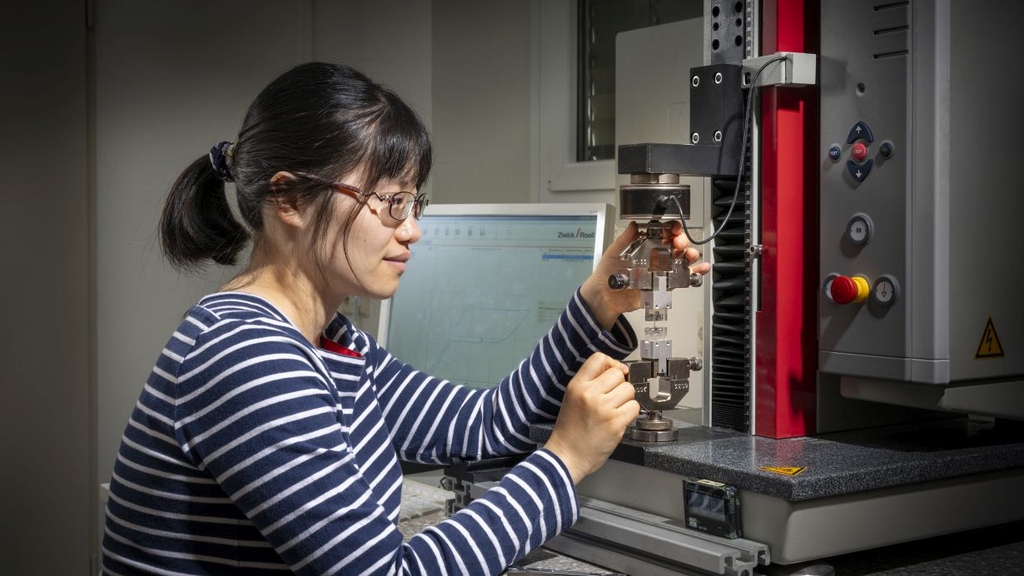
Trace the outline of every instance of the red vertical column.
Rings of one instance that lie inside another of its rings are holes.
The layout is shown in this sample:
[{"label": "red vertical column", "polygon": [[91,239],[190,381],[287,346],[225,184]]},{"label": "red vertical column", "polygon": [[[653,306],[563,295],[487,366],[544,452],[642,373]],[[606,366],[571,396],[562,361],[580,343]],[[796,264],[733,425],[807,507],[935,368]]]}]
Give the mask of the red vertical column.
[{"label": "red vertical column", "polygon": [[[760,305],[756,312],[755,405],[755,434],[762,436],[782,438],[814,434],[816,422],[817,312],[818,224],[818,93],[816,87],[761,88],[761,224],[763,252],[761,258]],[[762,55],[783,51],[817,53],[819,30],[818,0],[764,0],[762,12]]]}]

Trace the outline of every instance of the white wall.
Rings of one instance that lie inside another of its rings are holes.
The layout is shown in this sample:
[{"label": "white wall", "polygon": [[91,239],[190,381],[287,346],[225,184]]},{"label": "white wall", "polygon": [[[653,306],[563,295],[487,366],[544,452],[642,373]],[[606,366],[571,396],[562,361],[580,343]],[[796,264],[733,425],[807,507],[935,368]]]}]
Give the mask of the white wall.
[{"label": "white wall", "polygon": [[313,3],[311,16],[312,58],[353,65],[375,80],[392,88],[419,113],[429,129],[432,121],[432,3],[394,0],[318,0]]},{"label": "white wall", "polygon": [[313,5],[313,58],[352,63],[376,80],[392,88],[418,111],[431,131],[435,149],[435,164],[426,188],[433,203],[494,202],[536,202],[536,180],[530,167],[533,130],[533,61],[531,57],[531,21],[538,1],[512,2],[497,0],[436,0],[432,2],[349,0],[339,1],[321,0]]},{"label": "white wall", "polygon": [[91,476],[90,311],[88,155],[87,124],[87,44],[84,3],[78,0],[45,0],[20,4],[0,21],[0,171],[4,188],[0,194],[0,248],[4,269],[0,286],[0,466],[0,573],[21,575],[88,574],[90,550],[90,500],[96,492]]},{"label": "white wall", "polygon": [[536,200],[534,182],[531,176],[531,49],[530,42],[531,2],[460,0],[440,0],[433,3],[433,135],[435,147],[435,163],[431,178],[434,201],[448,203],[527,202]]}]

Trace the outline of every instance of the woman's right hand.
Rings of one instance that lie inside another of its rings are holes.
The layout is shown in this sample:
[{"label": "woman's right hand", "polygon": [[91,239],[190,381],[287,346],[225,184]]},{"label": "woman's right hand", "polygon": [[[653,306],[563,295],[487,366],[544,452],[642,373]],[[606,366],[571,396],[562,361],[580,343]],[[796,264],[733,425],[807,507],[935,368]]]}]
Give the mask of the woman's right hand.
[{"label": "woman's right hand", "polygon": [[552,434],[545,446],[565,463],[575,484],[601,467],[621,440],[627,426],[638,416],[640,407],[635,400],[635,389],[625,378],[628,373],[628,366],[602,353],[596,353],[587,359],[568,385]]}]

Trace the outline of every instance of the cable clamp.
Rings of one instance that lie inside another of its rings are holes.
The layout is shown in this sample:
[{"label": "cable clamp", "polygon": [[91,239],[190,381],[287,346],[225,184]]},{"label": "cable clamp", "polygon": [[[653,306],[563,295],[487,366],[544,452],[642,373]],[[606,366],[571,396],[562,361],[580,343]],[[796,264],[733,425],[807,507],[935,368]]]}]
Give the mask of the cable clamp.
[{"label": "cable clamp", "polygon": [[754,79],[756,86],[806,86],[816,84],[816,64],[817,56],[813,54],[792,52],[780,52],[770,55],[742,60],[742,88],[750,88],[750,80],[756,71],[766,63],[770,62],[759,76]]}]

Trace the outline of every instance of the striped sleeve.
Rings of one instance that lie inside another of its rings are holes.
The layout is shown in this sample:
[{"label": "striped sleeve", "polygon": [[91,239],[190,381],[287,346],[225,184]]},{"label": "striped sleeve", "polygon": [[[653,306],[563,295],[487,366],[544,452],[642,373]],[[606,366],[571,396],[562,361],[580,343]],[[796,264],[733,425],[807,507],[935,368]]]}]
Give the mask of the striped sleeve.
[{"label": "striped sleeve", "polygon": [[535,447],[528,434],[530,424],[553,421],[558,414],[567,384],[588,357],[599,351],[618,359],[624,358],[636,347],[636,337],[628,323],[621,317],[611,330],[603,330],[577,291],[550,331],[543,337],[529,356],[493,390],[472,389],[442,380],[436,380],[395,359],[382,350],[370,357],[382,357],[375,370],[377,391],[385,418],[401,458],[426,463],[447,464],[455,457],[469,460],[532,451]]},{"label": "striped sleeve", "polygon": [[[556,418],[567,384],[585,360],[596,351],[622,360],[635,346],[636,338],[629,325],[622,317],[611,330],[603,331],[577,291],[553,327],[523,362],[493,390],[471,389],[422,374],[377,348],[370,356],[383,355],[384,361],[372,367],[383,413],[401,458],[413,461],[447,463],[454,456],[471,459],[536,450],[536,444],[528,438],[528,424]],[[453,563],[463,574],[494,574],[575,523],[580,515],[576,489],[563,462],[551,452],[540,448],[514,467],[493,489],[450,518],[410,539],[408,546],[412,549],[416,569],[428,574],[440,574]]]},{"label": "striped sleeve", "polygon": [[542,449],[532,454],[510,471],[497,486],[449,518],[410,538],[408,544],[415,566],[415,574],[498,574],[510,564],[572,525],[579,517],[578,499],[567,470],[562,462],[550,452]]},{"label": "striped sleeve", "polygon": [[497,574],[508,564],[574,523],[578,516],[578,503],[566,468],[552,453],[542,450],[528,457],[482,500],[402,544],[402,536],[372,495],[373,491],[356,466],[344,427],[339,425],[336,402],[302,348],[274,333],[253,334],[250,326],[244,342],[233,343],[231,336],[209,336],[232,330],[212,330],[196,342],[199,353],[185,358],[178,381],[179,395],[175,409],[176,440],[196,468],[209,474],[261,533],[289,568],[298,574]]}]

